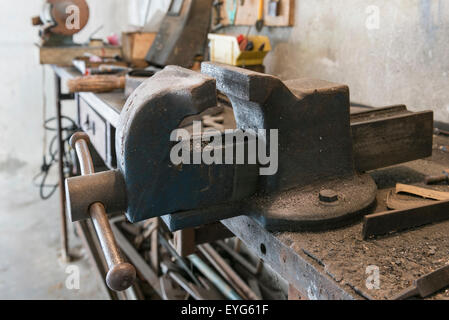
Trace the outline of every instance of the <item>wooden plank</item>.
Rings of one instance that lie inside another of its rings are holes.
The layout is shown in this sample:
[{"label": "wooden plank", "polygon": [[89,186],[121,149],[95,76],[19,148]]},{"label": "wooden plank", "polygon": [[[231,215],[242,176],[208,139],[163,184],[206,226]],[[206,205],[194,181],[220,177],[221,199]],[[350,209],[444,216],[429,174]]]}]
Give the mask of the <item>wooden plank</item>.
[{"label": "wooden plank", "polygon": [[387,234],[420,226],[432,223],[440,222],[449,219],[449,201],[441,201],[419,207],[400,210],[395,210],[382,212],[368,215],[364,217],[362,236],[365,239],[375,236]]},{"label": "wooden plank", "polygon": [[397,183],[396,186],[396,193],[402,193],[400,192],[416,195],[424,198],[442,201],[447,200],[449,200],[449,192],[446,192],[438,191],[430,189],[418,187],[416,186]]},{"label": "wooden plank", "polygon": [[[259,0],[244,0],[241,6],[241,0],[223,0],[223,4],[221,7],[221,12],[220,14],[222,18],[221,23],[224,25],[231,25],[229,16],[232,11],[234,11],[234,6],[236,3],[237,7],[234,25],[240,25],[253,26],[256,24]],[[275,17],[268,15],[268,4],[271,0],[264,0],[264,22],[266,26],[275,26],[279,27],[284,26],[294,26],[294,10],[295,0],[280,0],[279,15]]]},{"label": "wooden plank", "polygon": [[411,197],[398,197],[398,195],[391,190],[390,191],[387,195],[386,204],[388,209],[395,210],[407,209],[417,207],[431,203],[433,203],[433,200]]},{"label": "wooden plank", "polygon": [[132,63],[136,63],[140,65],[146,64],[145,58],[150,48],[156,37],[157,33],[151,32],[122,32],[122,38],[123,56],[126,61]]},{"label": "wooden plank", "polygon": [[178,254],[182,257],[186,257],[191,254],[195,253],[196,249],[195,236],[195,229],[193,228],[185,228],[187,229],[180,230],[173,233],[174,238],[173,239],[174,247]]},{"label": "wooden plank", "polygon": [[78,46],[52,47],[38,46],[40,54],[40,64],[49,64],[61,66],[71,66],[74,58],[85,55],[83,53],[89,53],[103,57],[109,56],[110,57],[118,55],[122,55],[121,47],[116,47],[108,46],[100,47]]},{"label": "wooden plank", "polygon": [[370,111],[371,116],[369,120],[360,116],[351,119],[351,127],[353,139],[353,149],[355,165],[359,171],[367,171],[430,156],[432,152],[433,126],[433,111],[426,111],[413,113],[409,112],[403,112],[392,116],[381,112],[379,117]]}]

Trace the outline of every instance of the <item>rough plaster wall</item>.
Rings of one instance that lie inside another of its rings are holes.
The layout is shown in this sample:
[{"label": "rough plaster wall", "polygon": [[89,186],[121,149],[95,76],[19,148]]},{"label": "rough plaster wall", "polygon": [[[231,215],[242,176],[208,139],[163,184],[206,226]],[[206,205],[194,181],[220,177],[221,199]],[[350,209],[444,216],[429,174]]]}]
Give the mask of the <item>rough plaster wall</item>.
[{"label": "rough plaster wall", "polygon": [[41,154],[40,144],[42,111],[42,76],[41,69],[37,63],[38,59],[37,51],[33,47],[33,42],[37,39],[35,30],[30,27],[30,17],[40,11],[40,5],[39,1],[23,0],[12,2],[0,1],[0,20],[3,26],[0,30],[0,68],[1,72],[0,85],[0,170],[9,170],[13,173],[24,165],[28,156],[36,160],[36,155]]},{"label": "rough plaster wall", "polygon": [[[296,0],[295,27],[275,30],[267,28],[264,32],[271,35],[275,43],[274,51],[266,58],[267,72],[278,75],[285,80],[300,77],[314,77],[349,84],[352,100],[375,106],[404,103],[414,110],[434,109],[435,113],[435,120],[449,123],[449,1],[441,0]],[[366,12],[368,7],[373,5],[379,7],[379,28],[370,30],[366,26],[367,19],[371,16],[372,11]]]},{"label": "rough plaster wall", "polygon": [[[449,94],[448,86],[449,61],[447,54],[449,47],[449,0],[296,0],[295,19],[296,25],[292,28],[264,28],[262,33],[270,36],[274,46],[273,52],[266,58],[267,72],[278,75],[284,79],[300,77],[315,77],[345,83],[350,86],[353,101],[379,106],[396,103],[404,103],[415,110],[431,108],[435,110],[436,120],[449,122]],[[30,17],[40,12],[41,1],[31,0],[17,0],[12,2],[0,1],[0,18],[4,27],[0,29],[0,69],[3,73],[0,82],[0,170],[9,170],[14,173],[28,163],[36,171],[42,156],[42,130],[41,126],[43,93],[42,68],[38,63],[38,52],[33,43],[37,41],[37,30],[30,26]],[[86,29],[76,36],[76,41],[84,41],[100,24],[105,27],[96,35],[100,37],[124,30],[129,23],[140,23],[139,6],[145,6],[144,0],[89,0],[91,19]],[[380,10],[379,29],[370,30],[366,29],[367,6],[377,5]],[[51,115],[54,109],[53,90],[53,81],[50,70],[46,69],[47,116]],[[70,115],[74,105],[65,102],[64,109]],[[229,32],[246,32],[248,28],[228,28]]]},{"label": "rough plaster wall", "polygon": [[[39,14],[41,9],[42,1],[30,0],[17,0],[13,1],[0,1],[0,20],[2,24],[0,31],[0,69],[2,73],[0,81],[0,171],[9,171],[12,175],[21,172],[25,174],[36,173],[42,160],[43,132],[42,128],[43,110],[43,67],[39,65],[38,49],[33,45],[38,41],[37,29],[31,26],[31,17]],[[91,11],[91,18],[87,27],[76,37],[76,41],[85,41],[92,32],[100,25],[105,26],[97,35],[101,37],[124,30],[128,24],[128,0],[88,0]],[[47,95],[47,117],[54,115],[54,80],[50,68],[45,66],[45,91]],[[75,108],[73,103],[65,102],[63,106],[63,113],[73,116]]]}]

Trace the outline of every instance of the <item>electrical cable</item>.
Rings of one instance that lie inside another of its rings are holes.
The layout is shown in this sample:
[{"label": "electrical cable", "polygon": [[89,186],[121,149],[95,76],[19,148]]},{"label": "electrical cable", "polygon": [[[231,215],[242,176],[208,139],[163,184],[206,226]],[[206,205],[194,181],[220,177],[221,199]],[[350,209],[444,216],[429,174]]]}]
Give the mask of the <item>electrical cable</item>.
[{"label": "electrical cable", "polygon": [[[58,149],[56,148],[58,135],[56,127],[52,127],[51,122],[58,120],[54,117],[46,119],[46,106],[45,83],[45,69],[43,75],[44,94],[43,95],[43,126],[44,130],[43,143],[43,162],[40,169],[40,172],[35,175],[32,180],[33,185],[39,188],[39,195],[42,200],[47,200],[55,193],[59,185],[58,183],[54,184],[48,184],[47,179],[52,166],[58,162]],[[66,147],[64,148],[63,163],[64,171],[70,170],[72,166],[72,162],[69,151],[70,147],[68,146],[70,137],[78,130],[78,126],[74,120],[67,116],[61,116],[61,121],[64,120],[70,123],[61,127],[61,131],[63,142]],[[57,132],[51,139],[47,147],[47,132]]]}]

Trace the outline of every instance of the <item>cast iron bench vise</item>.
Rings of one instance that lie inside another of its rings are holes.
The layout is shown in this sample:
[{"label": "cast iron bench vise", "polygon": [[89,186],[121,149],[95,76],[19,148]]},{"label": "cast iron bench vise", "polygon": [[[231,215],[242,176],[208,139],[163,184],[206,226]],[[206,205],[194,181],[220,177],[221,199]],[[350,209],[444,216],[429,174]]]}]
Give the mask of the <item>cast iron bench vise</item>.
[{"label": "cast iron bench vise", "polygon": [[[138,87],[128,99],[121,113],[116,135],[117,169],[66,179],[67,206],[72,222],[91,218],[92,204],[99,203],[104,206],[104,215],[124,211],[129,221],[136,222],[155,217],[162,217],[171,231],[203,225],[239,215],[250,215],[270,231],[319,231],[343,226],[360,218],[375,201],[377,186],[367,171],[429,156],[432,151],[433,113],[429,111],[411,112],[401,105],[350,114],[349,87],[321,80],[305,79],[283,81],[273,76],[217,63],[203,63],[201,73],[174,66],[168,66]],[[237,129],[250,133],[244,143],[225,138],[231,131],[220,132],[224,145],[205,142],[194,136],[183,142],[190,146],[190,159],[207,148],[225,156],[227,150],[242,148],[248,153],[250,139],[262,140],[267,150],[277,150],[277,171],[271,175],[260,175],[260,170],[268,166],[260,163],[226,164],[174,164],[170,157],[172,149],[178,142],[172,141],[171,136],[188,117],[197,115],[217,104],[217,89],[226,95],[232,103]],[[87,134],[77,133],[72,139],[72,145],[82,154],[80,144],[88,144]],[[273,128],[277,132],[278,144],[273,148],[270,132]],[[104,241],[104,247],[114,247],[116,243]],[[262,129],[262,135],[250,134]]]}]

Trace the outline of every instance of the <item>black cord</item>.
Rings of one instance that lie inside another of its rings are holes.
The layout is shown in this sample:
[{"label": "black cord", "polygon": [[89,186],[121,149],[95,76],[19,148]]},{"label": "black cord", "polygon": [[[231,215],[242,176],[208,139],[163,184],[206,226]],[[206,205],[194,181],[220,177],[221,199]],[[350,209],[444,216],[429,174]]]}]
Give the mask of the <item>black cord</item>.
[{"label": "black cord", "polygon": [[[47,154],[43,155],[43,162],[41,166],[41,171],[33,177],[33,185],[39,188],[39,194],[42,200],[47,200],[55,193],[59,185],[58,183],[54,184],[47,184],[47,179],[52,166],[58,162],[57,136],[57,128],[49,126],[50,123],[57,120],[55,116],[46,120],[44,124],[44,129],[47,131],[56,133],[51,139],[48,149]],[[69,117],[65,116],[61,116],[61,120],[67,120],[71,124],[61,127],[61,131],[63,136],[63,143],[65,145],[65,151],[63,155],[63,164],[64,172],[67,168],[69,171],[72,167],[72,162],[70,155],[68,142],[72,134],[79,130],[75,121]],[[49,189],[51,191],[45,191]]]}]

